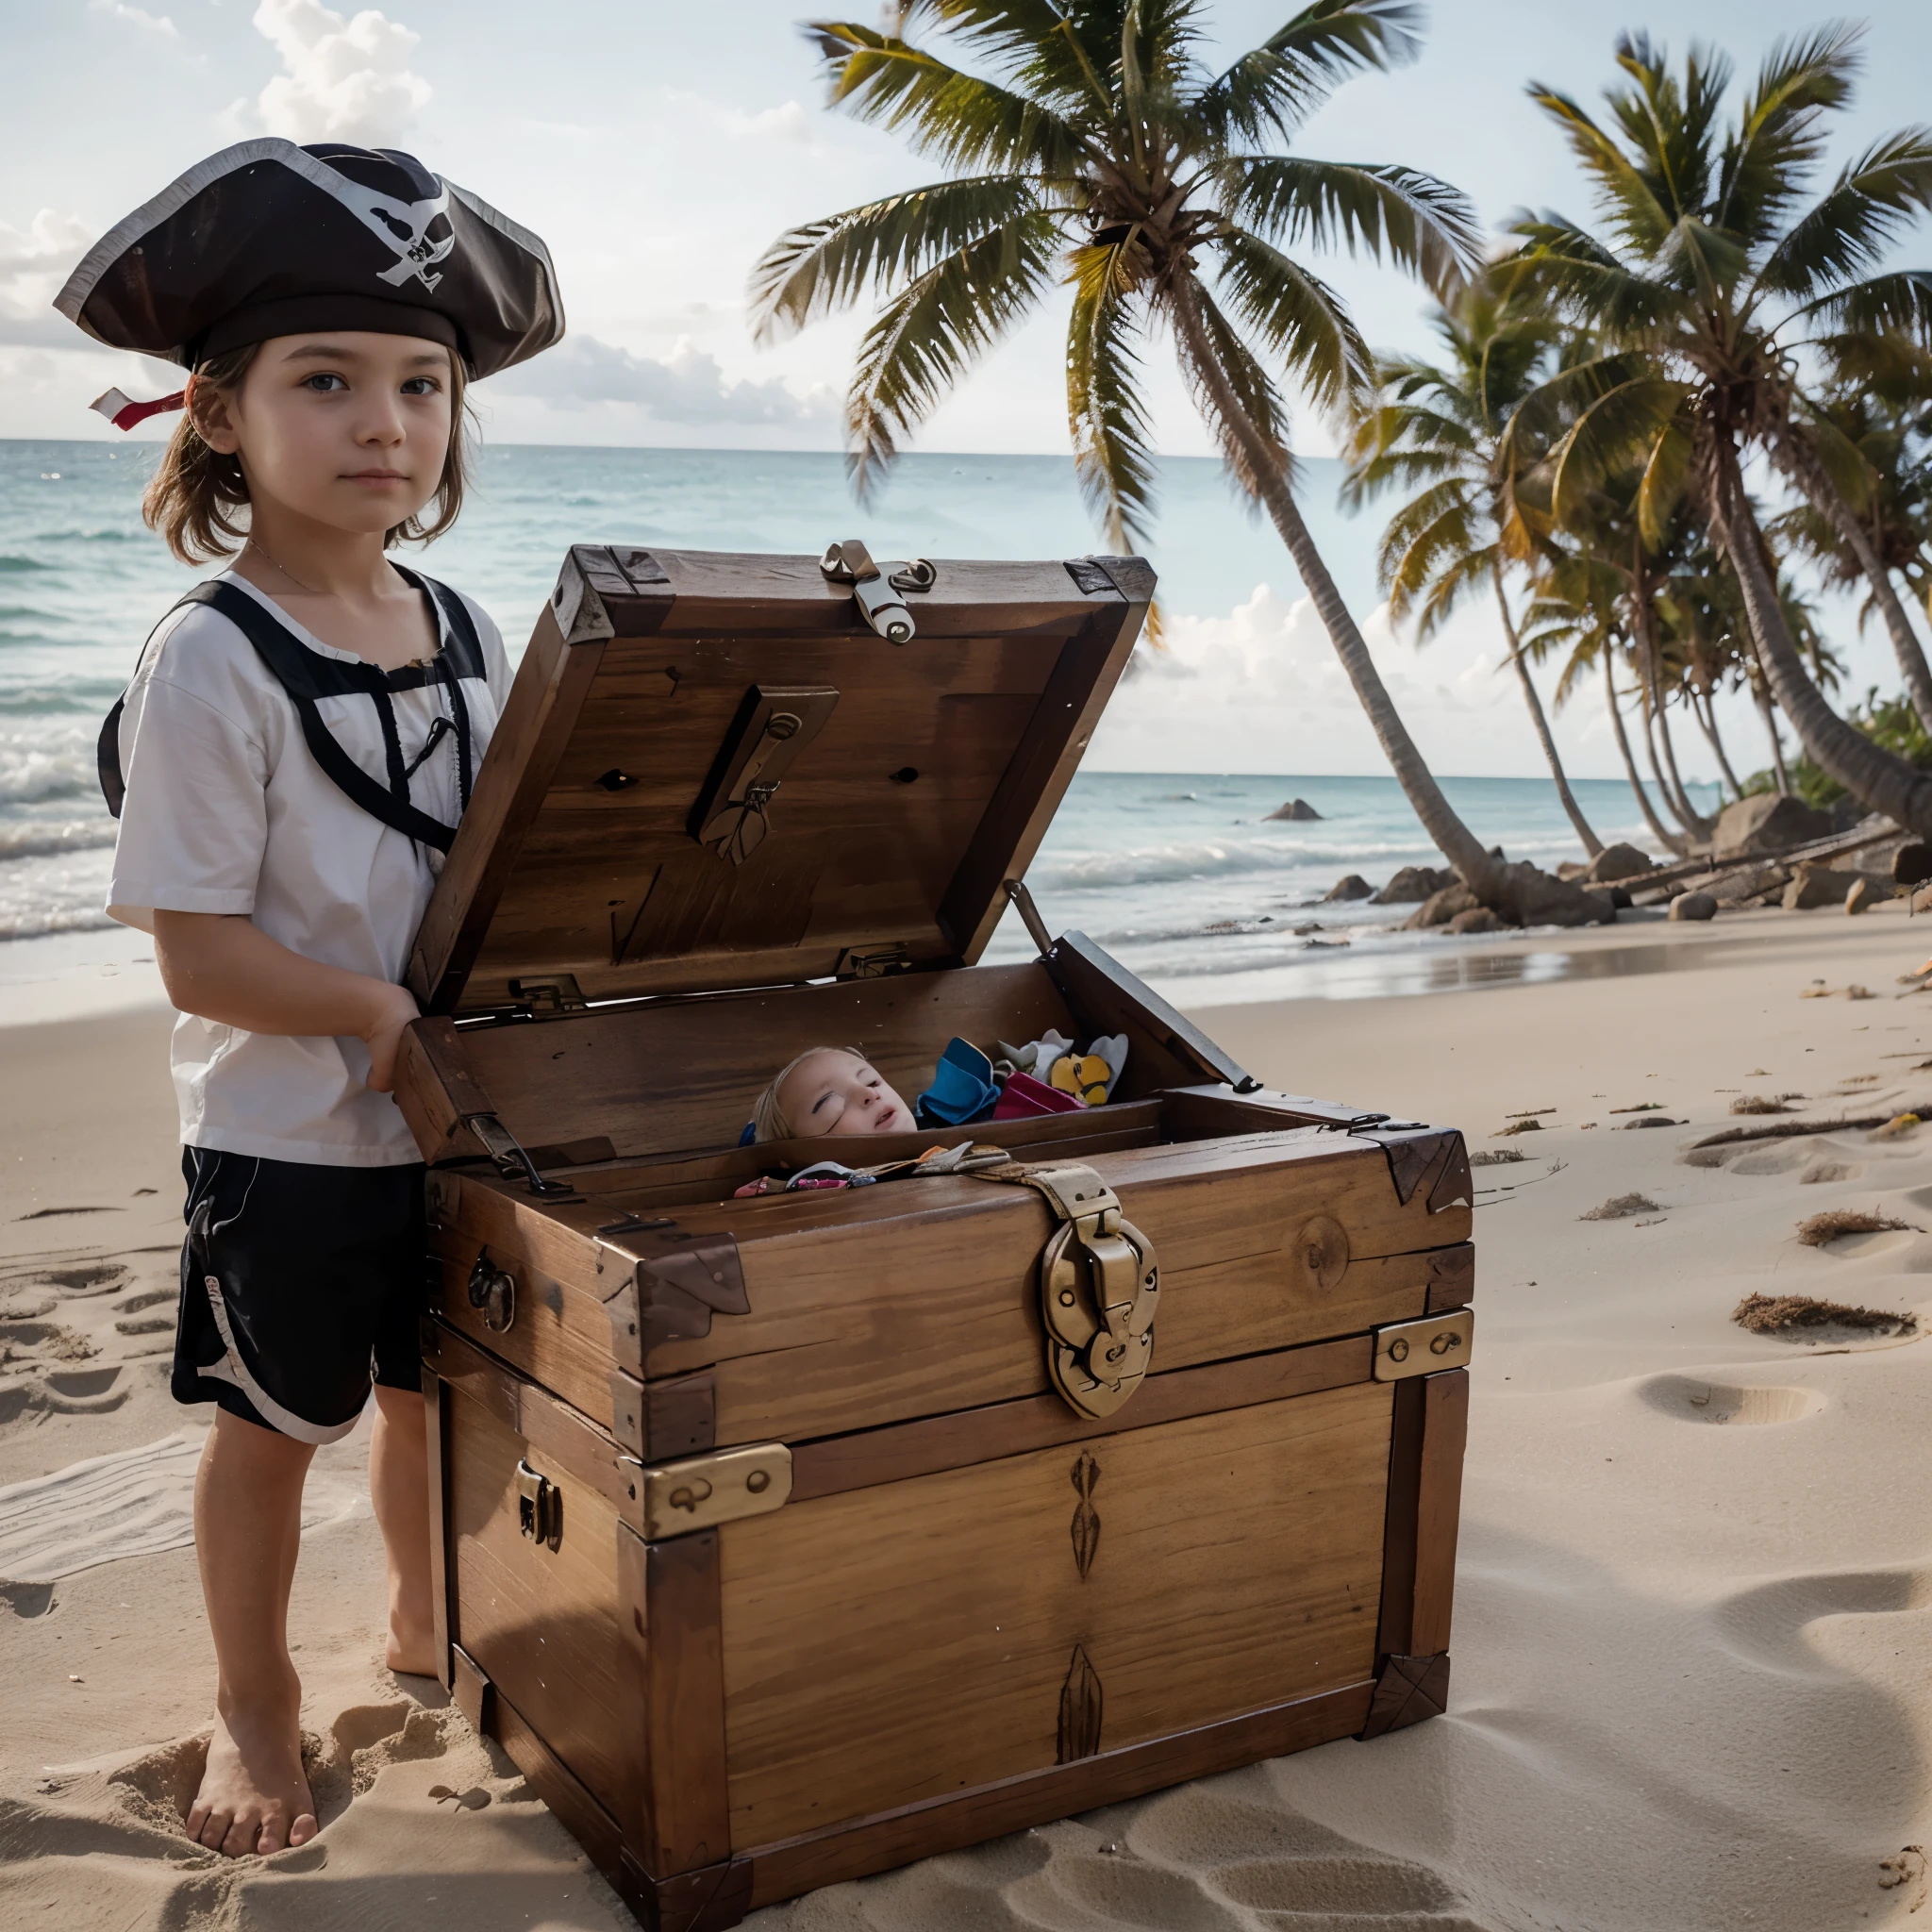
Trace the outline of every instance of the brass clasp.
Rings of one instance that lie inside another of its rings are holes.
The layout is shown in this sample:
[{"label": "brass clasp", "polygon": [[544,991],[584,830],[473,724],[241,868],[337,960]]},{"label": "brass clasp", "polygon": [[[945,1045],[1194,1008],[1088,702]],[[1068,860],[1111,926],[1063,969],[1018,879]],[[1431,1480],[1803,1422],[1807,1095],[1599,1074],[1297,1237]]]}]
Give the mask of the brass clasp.
[{"label": "brass clasp", "polygon": [[785,1443],[766,1443],[740,1447],[642,1469],[642,1531],[647,1541],[659,1541],[779,1509],[790,1497],[792,1479],[792,1454]]},{"label": "brass clasp", "polygon": [[562,1494],[558,1489],[525,1461],[520,1460],[516,1468],[519,1528],[523,1536],[548,1546],[553,1552],[559,1548],[562,1531]]},{"label": "brass clasp", "polygon": [[1151,1241],[1124,1218],[1118,1198],[1091,1168],[1073,1166],[1034,1170],[1024,1181],[1041,1194],[1063,1223],[1050,1239],[1041,1261],[1041,1310],[1047,1333],[1048,1372],[1056,1389],[1077,1413],[1097,1419],[1117,1412],[1138,1386],[1150,1365],[1158,1282],[1158,1260]]}]

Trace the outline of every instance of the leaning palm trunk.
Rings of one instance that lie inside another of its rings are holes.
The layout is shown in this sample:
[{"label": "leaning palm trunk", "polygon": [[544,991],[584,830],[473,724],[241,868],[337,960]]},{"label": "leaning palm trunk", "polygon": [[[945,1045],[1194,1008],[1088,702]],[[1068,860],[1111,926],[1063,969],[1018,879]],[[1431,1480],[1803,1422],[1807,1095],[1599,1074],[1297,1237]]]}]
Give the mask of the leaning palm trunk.
[{"label": "leaning palm trunk", "polygon": [[1201,315],[1191,276],[1176,275],[1171,290],[1171,311],[1187,369],[1226,444],[1238,475],[1259,500],[1281,537],[1405,795],[1429,836],[1469,891],[1486,907],[1519,923],[1596,923],[1608,916],[1602,901],[1529,867],[1513,867],[1493,857],[1451,808],[1394,707],[1357,627],[1294,502],[1284,452],[1257,427],[1234,389]]},{"label": "leaning palm trunk", "polygon": [[1789,426],[1770,441],[1774,463],[1839,533],[1854,554],[1885,623],[1907,695],[1923,726],[1932,732],[1932,672],[1888,572],[1862,523],[1833,484],[1812,447]]},{"label": "leaning palm trunk", "polygon": [[1592,860],[1601,855],[1605,847],[1585,816],[1570,787],[1537,690],[1523,652],[1521,641],[1510,611],[1500,567],[1492,575],[1511,662],[1519,678],[1528,708],[1563,808],[1589,856]]},{"label": "leaning palm trunk", "polygon": [[[1640,564],[1632,578],[1630,604],[1644,699],[1645,743],[1663,800],[1691,841],[1707,839],[1711,826],[1690,803],[1678,776],[1665,709],[1659,669],[1659,656],[1654,635],[1649,582]],[[1665,760],[1660,767],[1656,747],[1660,738]]]},{"label": "leaning palm trunk", "polygon": [[1667,779],[1657,748],[1657,708],[1654,687],[1640,663],[1638,691],[1640,718],[1642,727],[1642,738],[1652,780],[1670,815],[1675,819],[1680,828],[1677,850],[1687,850],[1686,841],[1694,841],[1700,835],[1690,818],[1682,802],[1674,795]]},{"label": "leaning palm trunk", "polygon": [[1680,858],[1687,855],[1688,841],[1664,827],[1644,787],[1630,746],[1615,685],[1613,655],[1606,642],[1602,653],[1606,675],[1606,700],[1627,777],[1650,832],[1658,844]]},{"label": "leaning palm trunk", "polygon": [[1781,737],[1777,728],[1772,697],[1767,683],[1758,675],[1751,678],[1751,689],[1771,745],[1774,774],[1778,793],[1784,796],[1790,796],[1790,786],[1785,763]]},{"label": "leaning palm trunk", "polygon": [[1660,691],[1657,713],[1658,735],[1673,792],[1674,808],[1695,839],[1704,840],[1709,838],[1713,823],[1709,817],[1699,811],[1681,777],[1675,757],[1668,709]]},{"label": "leaning palm trunk", "polygon": [[1889,753],[1836,715],[1806,671],[1785,620],[1766,558],[1762,535],[1742,483],[1734,446],[1725,444],[1717,453],[1712,522],[1737,575],[1754,643],[1778,705],[1792,724],[1808,758],[1870,810],[1879,811],[1920,837],[1932,837],[1932,777]]},{"label": "leaning palm trunk", "polygon": [[1693,688],[1690,696],[1692,712],[1717,761],[1732,801],[1739,801],[1744,796],[1742,787],[1729,762],[1717,723],[1712,700],[1709,694],[1697,692]]}]

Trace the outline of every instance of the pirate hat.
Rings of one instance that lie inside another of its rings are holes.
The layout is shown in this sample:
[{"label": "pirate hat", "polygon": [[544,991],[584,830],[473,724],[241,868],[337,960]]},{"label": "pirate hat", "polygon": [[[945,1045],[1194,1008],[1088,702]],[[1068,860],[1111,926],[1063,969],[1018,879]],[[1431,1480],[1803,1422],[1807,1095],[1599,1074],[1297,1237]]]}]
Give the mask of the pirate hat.
[{"label": "pirate hat", "polygon": [[205,159],[109,231],[84,258],[55,300],[56,308],[102,343],[193,367],[213,354],[281,335],[328,328],[414,335],[441,342],[462,356],[473,377],[486,376],[536,355],[561,338],[564,318],[553,266],[543,242],[468,192],[446,182],[406,153],[329,143],[303,146],[274,137],[246,141]]}]

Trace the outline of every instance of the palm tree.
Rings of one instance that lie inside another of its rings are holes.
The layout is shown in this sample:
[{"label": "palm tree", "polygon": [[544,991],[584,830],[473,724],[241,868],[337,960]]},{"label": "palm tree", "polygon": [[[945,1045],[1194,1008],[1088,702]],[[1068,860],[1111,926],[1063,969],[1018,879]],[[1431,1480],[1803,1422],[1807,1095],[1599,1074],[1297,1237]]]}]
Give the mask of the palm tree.
[{"label": "palm tree", "polygon": [[[1878,355],[1840,356],[1825,394],[1807,400],[1804,414],[1807,438],[1837,480],[1874,558],[1874,576],[1838,523],[1807,501],[1767,525],[1768,537],[1814,561],[1829,587],[1872,586],[1902,575],[1923,607],[1932,592],[1932,357],[1900,354],[1905,345],[1883,341],[1870,345]],[[1880,605],[1876,588],[1871,589],[1860,620]]]},{"label": "palm tree", "polygon": [[1419,43],[1410,0],[1316,0],[1218,75],[1203,64],[1203,0],[908,0],[886,31],[838,20],[813,24],[834,103],[867,123],[899,131],[952,171],[945,179],[791,228],[768,249],[752,275],[756,330],[766,340],[875,293],[884,304],[862,338],[847,399],[848,460],[861,497],[975,361],[1065,282],[1073,291],[1066,363],[1075,470],[1110,541],[1119,548],[1145,532],[1153,512],[1153,464],[1139,358],[1157,330],[1171,330],[1181,370],[1236,481],[1275,524],[1402,788],[1428,834],[1478,899],[1513,918],[1600,919],[1600,901],[1491,855],[1450,807],[1401,719],[1296,505],[1280,373],[1324,410],[1342,413],[1371,387],[1373,360],[1343,304],[1291,250],[1343,244],[1391,261],[1447,295],[1474,263],[1478,234],[1465,198],[1437,179],[1397,165],[1319,161],[1274,152],[1345,77],[1411,58]]},{"label": "palm tree", "polygon": [[1605,849],[1572,792],[1524,651],[1507,581],[1515,563],[1504,539],[1510,519],[1507,425],[1516,409],[1547,372],[1560,334],[1543,309],[1512,306],[1507,286],[1488,274],[1466,284],[1431,318],[1445,353],[1445,367],[1418,358],[1384,358],[1377,366],[1379,399],[1357,425],[1346,452],[1349,467],[1342,501],[1350,509],[1392,487],[1415,491],[1383,532],[1377,562],[1394,623],[1415,618],[1417,642],[1427,642],[1469,595],[1493,591],[1513,667],[1565,812],[1591,859]]},{"label": "palm tree", "polygon": [[1920,833],[1932,835],[1932,780],[1840,719],[1807,675],[1777,596],[1776,571],[1741,475],[1744,454],[1761,444],[1781,463],[1792,461],[1793,342],[1784,333],[1816,321],[1841,336],[1892,329],[1918,342],[1932,341],[1932,274],[1867,272],[1909,219],[1932,205],[1932,134],[1915,129],[1879,141],[1846,166],[1819,201],[1799,207],[1823,146],[1823,117],[1850,99],[1858,30],[1840,25],[1774,47],[1731,126],[1718,125],[1731,74],[1724,58],[1693,47],[1679,82],[1645,36],[1620,40],[1618,61],[1630,80],[1608,94],[1616,132],[1606,131],[1567,96],[1538,85],[1531,94],[1561,125],[1592,181],[1614,240],[1606,242],[1555,213],[1518,223],[1524,258],[1570,316],[1605,343],[1605,353],[1552,379],[1544,403],[1574,412],[1551,486],[1557,519],[1618,470],[1637,476],[1639,521],[1654,545],[1689,491],[1738,579],[1752,639],[1776,699],[1815,762],[1860,800]]}]

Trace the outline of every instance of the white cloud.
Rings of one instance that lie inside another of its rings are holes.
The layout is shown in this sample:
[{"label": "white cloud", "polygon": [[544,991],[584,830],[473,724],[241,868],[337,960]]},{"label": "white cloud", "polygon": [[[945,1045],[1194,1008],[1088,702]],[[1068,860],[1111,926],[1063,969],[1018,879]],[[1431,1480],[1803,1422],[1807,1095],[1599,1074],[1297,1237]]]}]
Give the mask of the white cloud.
[{"label": "white cloud", "polygon": [[24,231],[0,221],[0,341],[58,348],[73,345],[78,341],[71,325],[51,311],[51,300],[94,238],[91,229],[76,216],[42,208]]},{"label": "white cloud", "polygon": [[252,18],[255,28],[274,46],[285,71],[269,80],[253,102],[237,102],[228,116],[238,133],[252,126],[302,142],[335,141],[372,146],[394,145],[431,96],[432,88],[408,66],[421,35],[372,8],[347,19],[315,0],[262,0]]},{"label": "white cloud", "polygon": [[119,23],[171,39],[179,39],[178,30],[170,17],[152,14],[138,7],[125,4],[125,0],[89,0],[90,10],[106,16]]},{"label": "white cloud", "polygon": [[802,397],[778,379],[728,381],[717,358],[681,336],[671,355],[662,360],[644,358],[591,336],[575,335],[548,353],[495,379],[494,392],[536,397],[557,409],[581,410],[605,406],[630,407],[653,422],[668,425],[792,425],[831,420],[837,408],[828,392],[817,389]]}]

